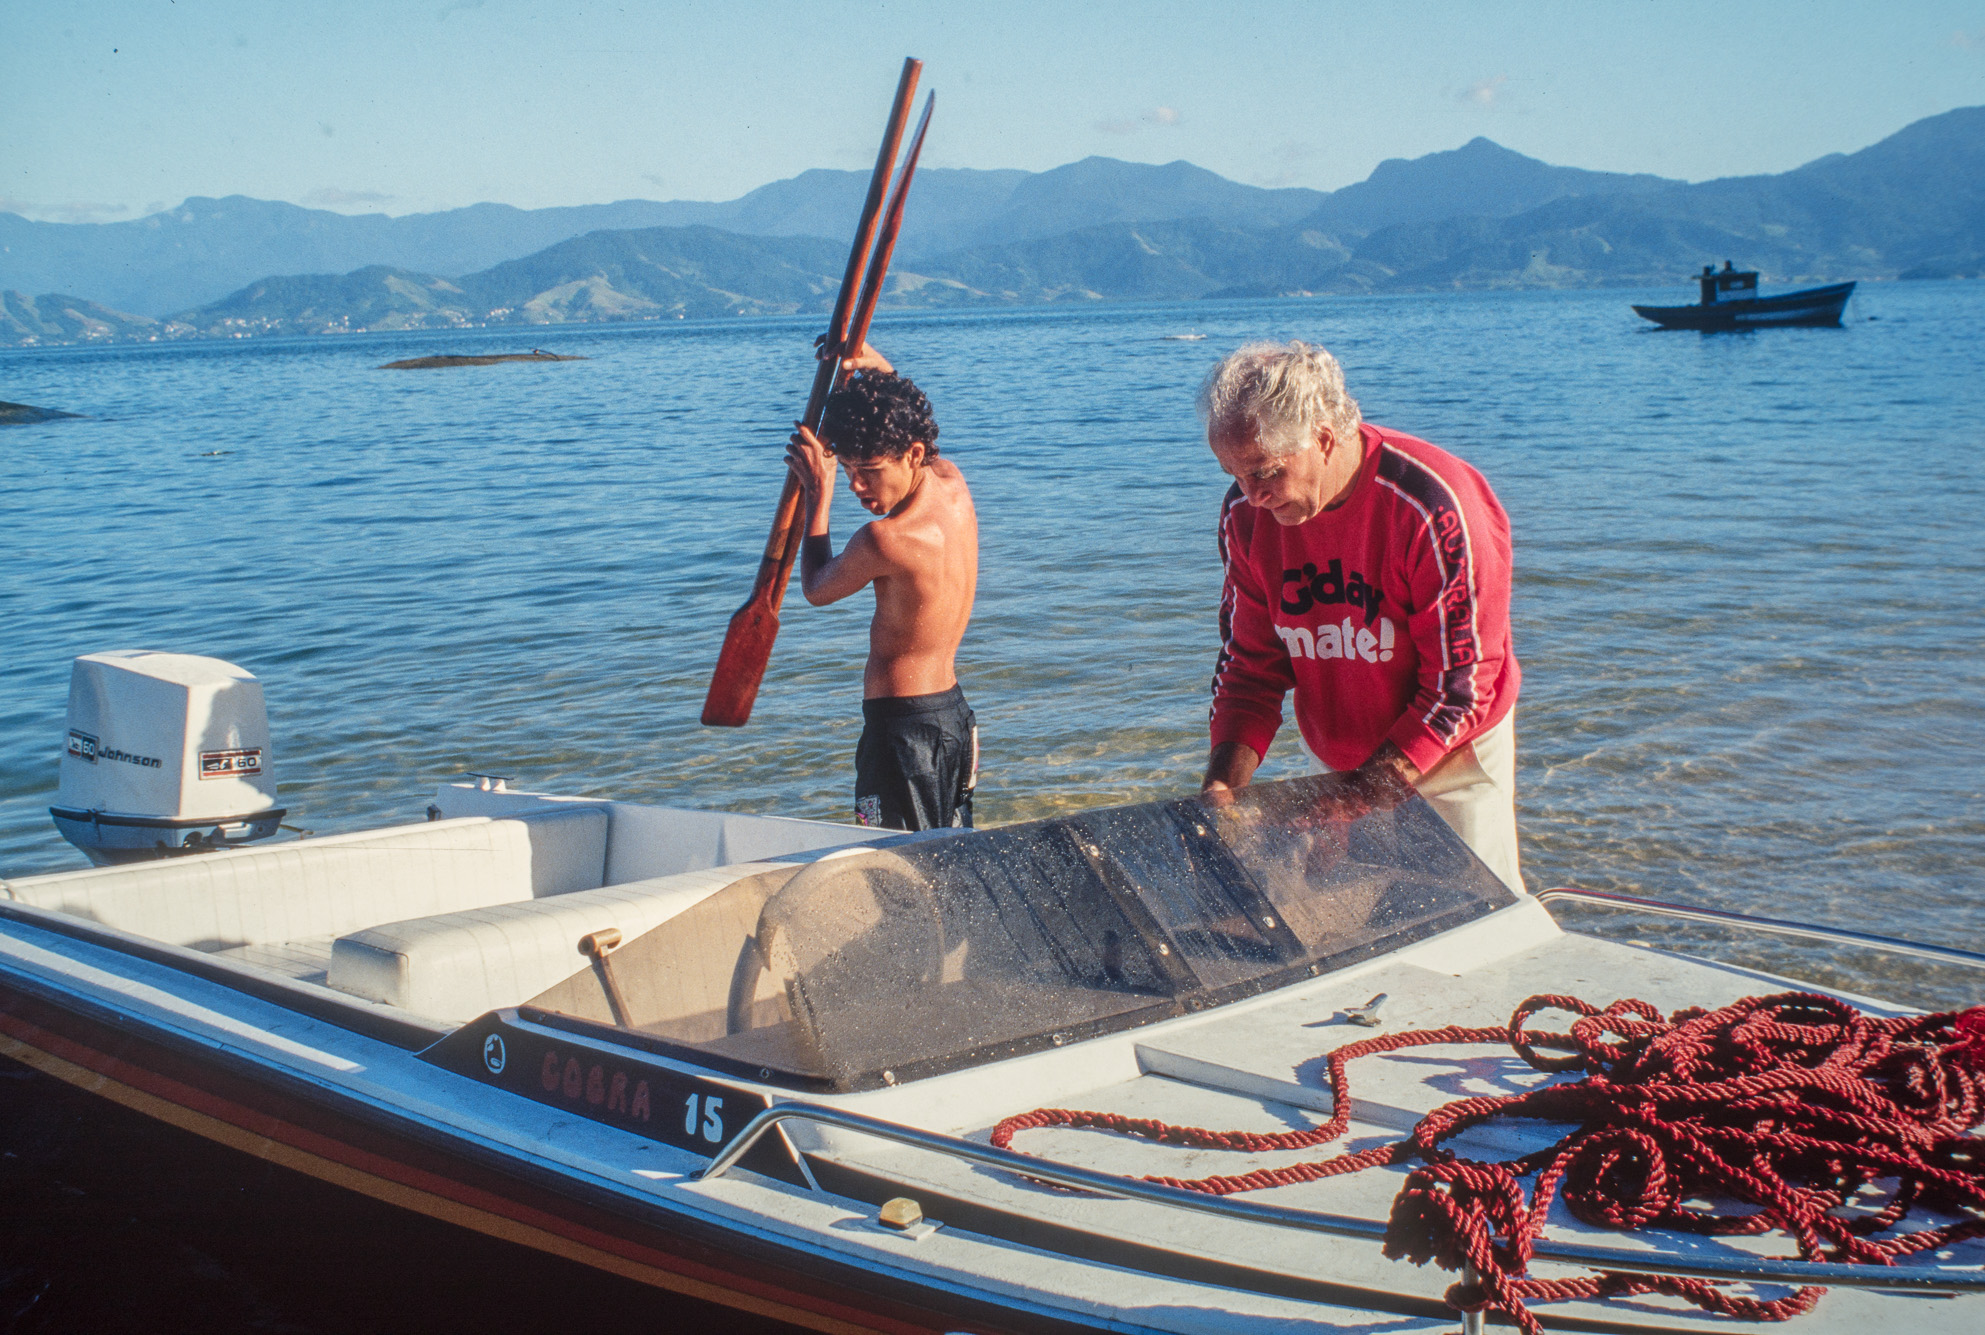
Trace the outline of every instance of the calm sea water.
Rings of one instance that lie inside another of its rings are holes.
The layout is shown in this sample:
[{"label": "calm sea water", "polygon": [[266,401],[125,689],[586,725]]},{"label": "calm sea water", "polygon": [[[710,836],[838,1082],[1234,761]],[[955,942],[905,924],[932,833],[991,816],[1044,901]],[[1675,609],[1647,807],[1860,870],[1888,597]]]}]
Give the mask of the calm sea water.
[{"label": "calm sea water", "polygon": [[[984,731],[983,822],[1188,791],[1201,767],[1219,575],[1211,530],[1224,483],[1199,438],[1192,389],[1212,359],[1249,337],[1305,337],[1335,350],[1369,419],[1432,439],[1481,467],[1510,511],[1515,530],[1521,821],[1527,877],[1976,943],[1985,786],[1985,556],[1978,517],[1985,487],[1985,284],[1864,284],[1842,328],[1712,336],[1654,331],[1630,313],[1628,292],[1489,294],[1036,310],[887,319],[876,342],[927,390],[977,500],[985,545],[979,603],[959,667]],[[813,610],[794,595],[753,723],[742,731],[704,730],[696,720],[726,618],[745,594],[781,477],[781,443],[808,383],[810,320],[0,352],[0,397],[81,415],[0,432],[8,543],[0,576],[0,871],[17,874],[82,865],[49,824],[72,656],[137,646],[220,655],[263,679],[283,797],[296,823],[320,833],[419,818],[432,788],[473,769],[512,775],[518,787],[846,820],[869,599]],[[416,372],[377,369],[410,354],[523,350],[532,342],[591,360]],[[843,495],[837,535],[862,516]],[[1291,727],[1276,752],[1295,768]]]},{"label": "calm sea water", "polygon": [[[1528,878],[1695,901],[1976,947],[1985,838],[1985,566],[1978,515],[1985,497],[1985,283],[1864,286],[1843,329],[1703,337],[1642,328],[1623,293],[1507,294],[1076,309],[890,319],[876,341],[928,390],[978,501],[984,545],[980,600],[960,669],[985,734],[982,822],[1190,791],[1201,766],[1218,584],[1212,523],[1224,486],[1198,436],[1191,391],[1211,359],[1250,337],[1304,337],[1336,350],[1370,419],[1433,439],[1481,467],[1515,523],[1521,825]],[[793,599],[753,724],[743,731],[703,730],[696,720],[726,618],[747,591],[780,477],[781,443],[809,378],[810,322],[738,323],[0,353],[0,396],[81,416],[0,431],[6,538],[0,591],[0,875],[83,865],[49,825],[72,656],[130,646],[213,654],[249,667],[266,685],[284,804],[318,833],[418,819],[435,785],[480,769],[549,791],[846,819],[868,600],[819,611]],[[450,1235],[366,1250],[421,1226],[255,1164],[212,1161],[176,1131],[83,1118],[72,1096],[0,1064],[0,1174],[16,1207],[0,1225],[0,1320],[11,1330],[371,1331],[473,1311],[487,1329],[623,1328],[575,1319],[561,1295],[602,1285]],[[523,350],[530,339],[590,361],[419,372],[376,369],[411,354]],[[1977,982],[1877,960],[1883,991],[1933,1004],[1978,1000]],[[1824,976],[1828,958],[1763,954],[1762,961]],[[652,1298],[612,1290],[612,1311],[653,1315]],[[1295,769],[1286,734],[1269,771]],[[859,516],[843,498],[838,536]]]}]

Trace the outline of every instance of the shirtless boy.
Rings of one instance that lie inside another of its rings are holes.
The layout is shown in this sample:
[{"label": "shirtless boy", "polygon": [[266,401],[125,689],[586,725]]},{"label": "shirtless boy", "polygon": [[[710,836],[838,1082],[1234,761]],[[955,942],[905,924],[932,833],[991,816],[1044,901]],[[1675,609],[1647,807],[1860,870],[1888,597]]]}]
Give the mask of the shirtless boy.
[{"label": "shirtless boy", "polygon": [[[802,513],[810,517],[801,552],[801,587],[810,605],[829,605],[874,584],[876,604],[864,677],[864,728],[856,754],[856,812],[863,825],[909,830],[972,825],[972,794],[977,778],[977,725],[955,675],[955,655],[972,612],[977,570],[977,520],[966,482],[955,464],[938,457],[937,428],[926,397],[867,344],[844,364],[858,372],[826,404],[819,438],[802,425],[791,439],[787,458],[803,490]],[[876,519],[859,529],[837,556],[828,532],[837,462],[847,473],[851,492]]]}]

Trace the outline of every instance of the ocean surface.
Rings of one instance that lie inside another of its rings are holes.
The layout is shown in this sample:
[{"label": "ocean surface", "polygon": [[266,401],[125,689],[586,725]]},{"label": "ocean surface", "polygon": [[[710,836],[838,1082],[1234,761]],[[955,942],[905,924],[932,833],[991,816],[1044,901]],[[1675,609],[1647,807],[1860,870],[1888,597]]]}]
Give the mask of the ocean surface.
[{"label": "ocean surface", "polygon": [[[983,730],[981,825],[1193,790],[1202,764],[1219,577],[1212,530],[1223,487],[1192,410],[1195,385],[1216,357],[1250,338],[1305,338],[1334,350],[1369,420],[1431,439],[1482,469],[1515,527],[1520,829],[1527,880],[1668,898],[1978,948],[1985,841],[1985,283],[1863,284],[1842,328],[1706,335],[1653,330],[1627,304],[1688,299],[1672,291],[1478,294],[1066,308],[883,318],[873,339],[934,400],[944,449],[971,481],[983,531],[980,596],[959,669]],[[114,648],[216,654],[262,679],[289,821],[318,834],[419,819],[434,788],[473,770],[510,775],[515,788],[847,820],[869,599],[813,610],[794,594],[751,726],[704,730],[697,716],[727,618],[747,592],[782,476],[781,447],[809,383],[813,320],[718,322],[0,352],[0,398],[79,415],[0,431],[7,537],[0,586],[0,876],[84,865],[50,825],[71,657]],[[1935,1005],[1977,998],[1977,984],[1893,961],[1868,964],[1887,992]],[[528,350],[533,345],[589,360],[420,371],[378,369],[403,356]],[[1857,977],[1832,951],[1758,957],[1844,982]],[[1287,727],[1266,772],[1302,770]],[[836,505],[837,543],[863,515],[845,494]],[[1691,942],[1643,922],[1623,930]]]}]

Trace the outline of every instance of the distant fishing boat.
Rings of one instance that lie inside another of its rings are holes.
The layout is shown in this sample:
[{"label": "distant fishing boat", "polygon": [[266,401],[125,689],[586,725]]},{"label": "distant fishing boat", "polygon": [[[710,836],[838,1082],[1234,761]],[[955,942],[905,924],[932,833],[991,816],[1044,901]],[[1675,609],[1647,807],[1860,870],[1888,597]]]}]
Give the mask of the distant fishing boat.
[{"label": "distant fishing boat", "polygon": [[1856,285],[1854,281],[1765,297],[1756,296],[1759,276],[1756,271],[1736,271],[1728,260],[1720,271],[1706,264],[1698,278],[1702,297],[1697,305],[1664,307],[1634,305],[1635,313],[1666,328],[1714,331],[1792,326],[1839,326],[1842,312]]}]

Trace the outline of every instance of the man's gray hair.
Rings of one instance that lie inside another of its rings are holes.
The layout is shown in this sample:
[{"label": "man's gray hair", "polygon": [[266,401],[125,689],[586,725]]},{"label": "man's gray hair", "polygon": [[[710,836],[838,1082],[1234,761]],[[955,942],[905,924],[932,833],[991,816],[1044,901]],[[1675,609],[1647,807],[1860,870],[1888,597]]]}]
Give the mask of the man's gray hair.
[{"label": "man's gray hair", "polygon": [[1318,427],[1328,427],[1339,442],[1354,438],[1362,420],[1358,404],[1345,390],[1343,373],[1336,359],[1324,348],[1294,341],[1286,344],[1258,342],[1240,348],[1215,366],[1201,387],[1198,398],[1199,412],[1211,435],[1225,434],[1240,428],[1252,428],[1260,447],[1269,455],[1285,455],[1315,437]]}]

